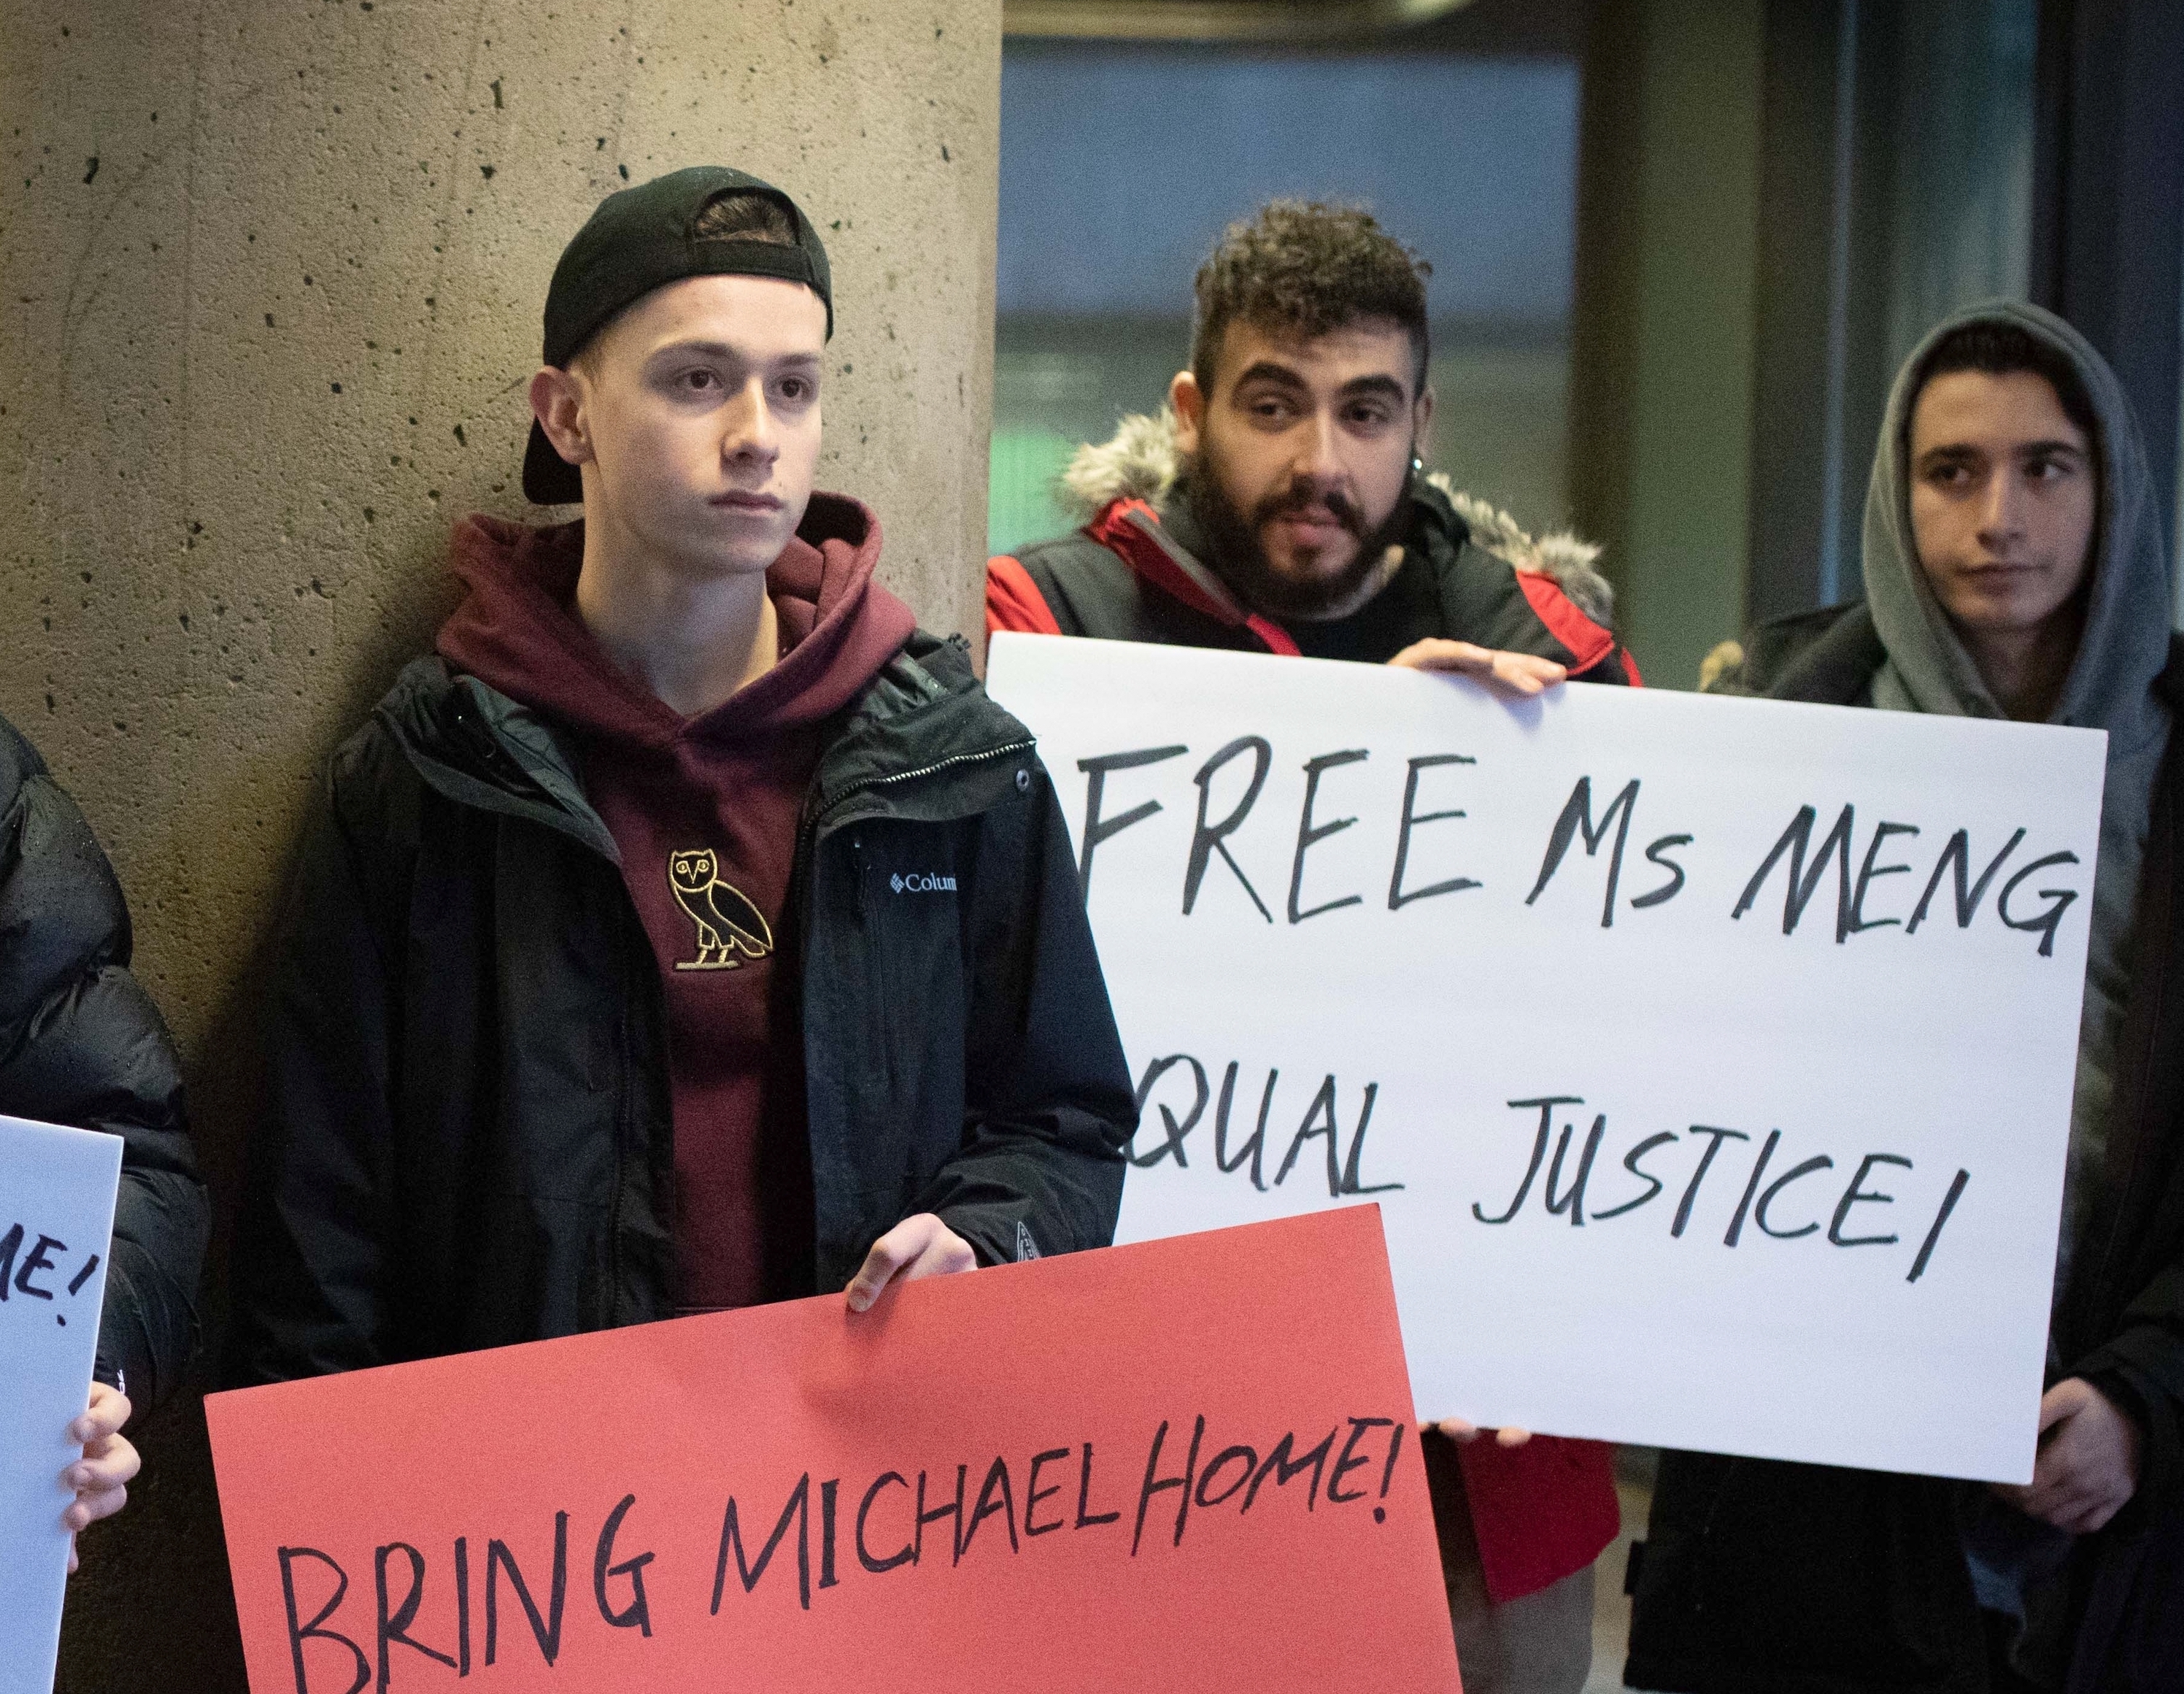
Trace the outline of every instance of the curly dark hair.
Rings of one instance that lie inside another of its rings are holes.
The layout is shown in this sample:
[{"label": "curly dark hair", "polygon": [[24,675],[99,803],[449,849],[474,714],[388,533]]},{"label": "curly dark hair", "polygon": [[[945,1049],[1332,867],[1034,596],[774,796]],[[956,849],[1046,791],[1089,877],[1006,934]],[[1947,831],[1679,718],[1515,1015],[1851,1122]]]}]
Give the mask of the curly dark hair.
[{"label": "curly dark hair", "polygon": [[1366,319],[1390,320],[1408,332],[1415,352],[1414,387],[1422,387],[1429,349],[1425,282],[1432,267],[1396,240],[1363,208],[1278,199],[1264,206],[1252,219],[1231,224],[1195,277],[1196,307],[1191,356],[1192,374],[1210,394],[1224,332],[1235,320],[1307,340]]}]

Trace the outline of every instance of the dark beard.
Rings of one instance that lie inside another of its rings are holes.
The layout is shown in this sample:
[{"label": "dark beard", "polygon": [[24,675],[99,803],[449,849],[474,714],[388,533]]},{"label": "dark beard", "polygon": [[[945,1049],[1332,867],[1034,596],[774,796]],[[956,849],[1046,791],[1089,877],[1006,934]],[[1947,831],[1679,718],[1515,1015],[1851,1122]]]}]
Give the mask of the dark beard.
[{"label": "dark beard", "polygon": [[[1350,604],[1380,568],[1388,549],[1401,542],[1408,527],[1408,486],[1381,524],[1369,530],[1359,509],[1341,494],[1314,497],[1290,488],[1267,498],[1246,515],[1228,499],[1201,453],[1185,461],[1178,475],[1178,489],[1204,541],[1206,566],[1251,610],[1279,620],[1320,621],[1355,609]],[[1336,577],[1301,583],[1281,576],[1273,569],[1258,538],[1262,526],[1277,516],[1315,503],[1327,506],[1358,544],[1354,557]]]}]

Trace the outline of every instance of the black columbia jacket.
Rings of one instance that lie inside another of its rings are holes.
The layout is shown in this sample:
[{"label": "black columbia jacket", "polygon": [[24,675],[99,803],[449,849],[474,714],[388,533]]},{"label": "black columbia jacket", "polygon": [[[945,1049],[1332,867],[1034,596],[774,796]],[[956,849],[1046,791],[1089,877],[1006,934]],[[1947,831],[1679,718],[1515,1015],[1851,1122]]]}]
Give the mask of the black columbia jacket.
[{"label": "black columbia jacket", "polygon": [[[1626,1680],[1633,1687],[1702,1694],[1986,1694],[1987,1657],[1958,1526],[1963,1485],[1933,1478],[1700,1454],[1664,1453],[1647,1539],[1633,1568],[1634,1616]],[[2131,990],[2118,1054],[2111,1139],[2099,1193],[2054,1322],[2055,1378],[2085,1379],[2136,1419],[2142,1436],[2139,1489],[2122,1513],[2073,1549],[2070,1694],[2175,1694],[2184,1680],[2184,735],[2172,734],[2156,782],[2141,886]],[[1717,683],[1719,690],[1840,705],[1864,703],[1886,653],[1866,608],[1856,605],[1783,619],[1755,632],[1741,666]],[[2184,638],[2172,637],[2170,665],[2155,686],[2184,721]]]},{"label": "black columbia jacket", "polygon": [[[613,838],[587,802],[573,761],[545,720],[432,658],[411,664],[366,726],[337,753],[281,925],[269,1013],[271,1108],[254,1149],[241,1239],[228,1375],[243,1382],[294,1378],[642,1322],[672,1314],[673,1123],[656,960],[621,877]],[[1131,1086],[1083,911],[1067,835],[1028,732],[983,695],[961,643],[916,636],[833,727],[805,806],[784,928],[781,991],[800,995],[816,1213],[815,1290],[844,1287],[873,1240],[907,1214],[935,1212],[989,1263],[1104,1245],[1112,1238],[1134,1112]],[[931,877],[915,900],[894,893],[892,878]]]},{"label": "black columbia jacket", "polygon": [[[209,1235],[209,1208],[186,1128],[180,1062],[160,1015],[129,971],[133,935],[121,888],[86,821],[26,738],[0,721],[0,1113],[121,1136],[124,1153],[97,1355],[97,1378],[123,1388],[141,1411],[164,1397],[181,1378],[196,1335],[195,1293]],[[36,1219],[0,1215],[0,1231],[18,1222],[34,1228]]]}]

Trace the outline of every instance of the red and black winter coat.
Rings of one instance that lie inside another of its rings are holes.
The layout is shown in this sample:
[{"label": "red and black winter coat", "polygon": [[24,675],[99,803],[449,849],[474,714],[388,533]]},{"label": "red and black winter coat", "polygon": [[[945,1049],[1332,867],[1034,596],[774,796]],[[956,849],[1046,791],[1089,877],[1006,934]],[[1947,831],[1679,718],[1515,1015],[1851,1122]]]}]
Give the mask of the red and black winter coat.
[{"label": "red and black winter coat", "polygon": [[1243,605],[1201,558],[1202,544],[1186,510],[1167,500],[1178,466],[1168,418],[1128,418],[1112,443],[1081,450],[1064,483],[1087,520],[1081,529],[989,560],[987,586],[988,628],[1384,662],[1417,640],[1440,637],[1552,658],[1588,682],[1636,683],[1637,667],[1608,627],[1609,587],[1591,567],[1597,550],[1564,535],[1532,539],[1504,515],[1431,476],[1414,484],[1403,562],[1386,586],[1356,613],[1332,622],[1284,624]]},{"label": "red and black winter coat", "polygon": [[[1091,515],[1081,530],[989,561],[988,629],[1384,661],[1419,639],[1444,637],[1553,659],[1587,682],[1636,683],[1637,670],[1607,623],[1608,586],[1589,569],[1596,550],[1564,536],[1535,542],[1504,515],[1431,478],[1416,484],[1403,563],[1384,588],[1356,614],[1332,623],[1282,625],[1242,605],[1196,555],[1197,533],[1184,510],[1159,509],[1174,480],[1175,456],[1168,419],[1129,418],[1112,443],[1081,451],[1065,484]],[[1458,1449],[1435,1435],[1429,1471],[1437,1515],[1446,1518],[1458,1467],[1489,1596],[1497,1603],[1535,1592],[1591,1564],[1619,1527],[1609,1446],[1545,1436],[1513,1449],[1485,1440]]]}]

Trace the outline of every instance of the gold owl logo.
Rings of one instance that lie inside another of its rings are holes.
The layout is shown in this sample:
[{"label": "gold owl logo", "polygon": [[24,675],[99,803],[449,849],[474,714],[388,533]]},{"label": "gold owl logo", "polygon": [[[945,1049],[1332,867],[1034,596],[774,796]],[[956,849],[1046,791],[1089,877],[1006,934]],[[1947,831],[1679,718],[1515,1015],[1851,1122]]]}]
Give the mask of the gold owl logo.
[{"label": "gold owl logo", "polygon": [[671,853],[668,866],[668,879],[676,900],[697,928],[698,950],[695,958],[676,963],[677,971],[738,969],[746,958],[755,961],[772,952],[774,945],[768,923],[754,903],[739,890],[719,877],[716,853],[707,849]]}]

